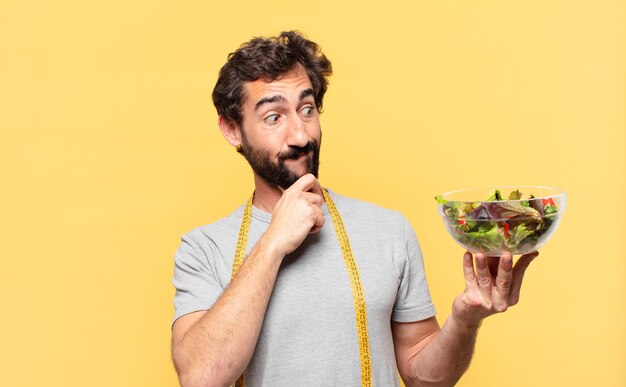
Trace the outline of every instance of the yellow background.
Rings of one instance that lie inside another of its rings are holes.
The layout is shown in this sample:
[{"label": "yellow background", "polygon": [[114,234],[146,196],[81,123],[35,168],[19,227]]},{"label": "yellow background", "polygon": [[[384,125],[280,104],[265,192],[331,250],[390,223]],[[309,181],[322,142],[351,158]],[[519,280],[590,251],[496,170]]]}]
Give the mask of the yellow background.
[{"label": "yellow background", "polygon": [[247,165],[220,136],[210,94],[226,55],[251,36],[273,34],[286,29],[299,29],[321,44],[336,70],[324,106],[321,181],[335,191],[402,211],[414,226],[424,251],[428,277],[441,323],[448,316],[452,299],[462,290],[461,249],[448,236],[437,214],[433,195],[449,190],[484,185],[553,185],[568,191],[568,208],[560,228],[527,273],[520,305],[483,323],[473,364],[458,386],[624,386],[626,382],[626,298],[624,249],[626,202],[626,7],[622,1],[407,1],[221,2],[111,1],[107,2],[3,0],[0,4],[0,366],[1,386],[174,386],[177,382],[169,357],[169,336],[172,313],[172,257],[183,232],[220,218],[245,201],[253,186]]}]

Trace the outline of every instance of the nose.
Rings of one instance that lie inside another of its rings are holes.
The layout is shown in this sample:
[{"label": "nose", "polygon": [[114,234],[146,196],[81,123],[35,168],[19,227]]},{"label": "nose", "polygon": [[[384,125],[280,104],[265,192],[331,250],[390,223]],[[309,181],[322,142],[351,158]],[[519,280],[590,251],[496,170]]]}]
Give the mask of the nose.
[{"label": "nose", "polygon": [[286,141],[288,146],[295,146],[302,147],[306,146],[310,139],[309,135],[306,130],[305,123],[302,119],[298,114],[291,115],[291,118],[288,127],[288,131]]}]

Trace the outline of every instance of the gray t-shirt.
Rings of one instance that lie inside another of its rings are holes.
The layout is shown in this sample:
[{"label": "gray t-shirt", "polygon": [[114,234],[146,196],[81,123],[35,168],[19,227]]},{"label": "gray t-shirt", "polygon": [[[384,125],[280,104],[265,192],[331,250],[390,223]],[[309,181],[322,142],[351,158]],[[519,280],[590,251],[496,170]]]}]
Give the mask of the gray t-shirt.
[{"label": "gray t-shirt", "polygon": [[[309,235],[298,249],[284,259],[277,278],[254,354],[245,373],[246,386],[360,386],[360,361],[352,293],[344,260],[327,207],[323,205],[325,224],[320,233]],[[421,251],[411,226],[400,213],[330,192],[343,220],[365,293],[374,386],[399,386],[390,321],[405,322],[419,321],[435,315],[425,276]],[[191,312],[210,309],[229,284],[237,238],[244,210],[243,205],[230,215],[214,223],[200,227],[184,235],[179,249],[175,255],[174,285],[176,289],[174,320]],[[271,215],[253,207],[247,252],[254,246],[271,221]]]}]

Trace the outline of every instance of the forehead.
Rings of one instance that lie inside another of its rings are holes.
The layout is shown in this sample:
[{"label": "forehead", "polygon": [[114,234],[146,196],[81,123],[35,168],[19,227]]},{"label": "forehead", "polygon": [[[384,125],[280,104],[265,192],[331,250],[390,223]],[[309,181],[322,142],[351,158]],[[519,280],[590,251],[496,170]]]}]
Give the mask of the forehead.
[{"label": "forehead", "polygon": [[283,95],[288,101],[292,96],[296,96],[303,90],[312,88],[312,84],[303,66],[299,64],[298,65],[275,80],[270,80],[263,78],[253,81],[244,83],[245,96],[244,105],[249,105],[253,106],[261,99],[273,95]]}]

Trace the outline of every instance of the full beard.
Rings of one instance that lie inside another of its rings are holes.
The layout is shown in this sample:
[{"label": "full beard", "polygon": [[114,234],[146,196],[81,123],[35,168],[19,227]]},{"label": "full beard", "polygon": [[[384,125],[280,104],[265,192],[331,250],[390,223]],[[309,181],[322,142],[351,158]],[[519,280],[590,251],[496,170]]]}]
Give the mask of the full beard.
[{"label": "full beard", "polygon": [[[269,184],[273,186],[285,189],[289,188],[293,183],[305,174],[310,173],[318,177],[320,147],[316,141],[312,140],[307,143],[304,147],[290,146],[289,150],[280,154],[279,155],[276,163],[272,161],[269,152],[261,149],[253,149],[244,137],[242,139],[242,147],[241,152],[248,162],[255,173]],[[304,162],[305,172],[302,174],[298,174],[290,170],[285,163],[288,160],[296,160],[303,155],[307,155]]]}]

